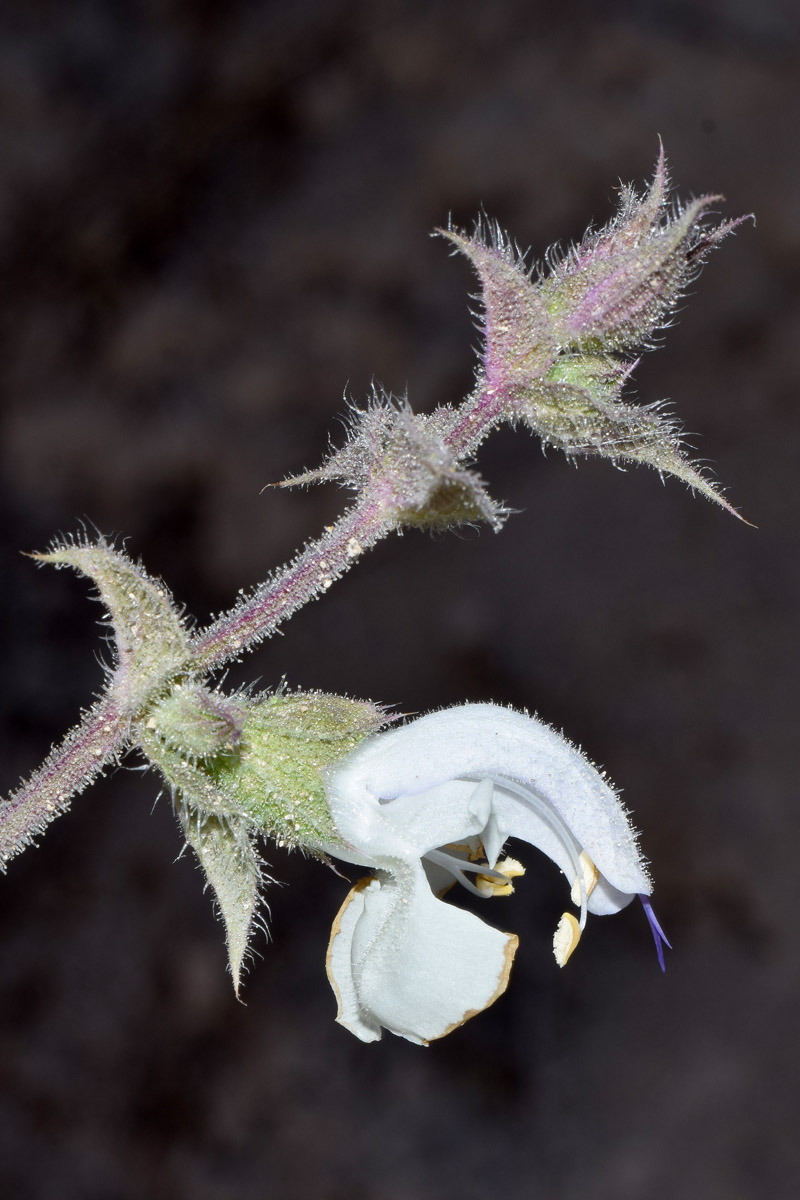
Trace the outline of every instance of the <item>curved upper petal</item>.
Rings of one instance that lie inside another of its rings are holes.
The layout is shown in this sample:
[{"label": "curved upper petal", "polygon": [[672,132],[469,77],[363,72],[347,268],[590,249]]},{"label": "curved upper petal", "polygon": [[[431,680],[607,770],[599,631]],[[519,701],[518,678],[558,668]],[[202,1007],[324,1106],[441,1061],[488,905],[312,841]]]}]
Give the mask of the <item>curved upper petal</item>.
[{"label": "curved upper petal", "polygon": [[[365,858],[378,866],[397,858],[419,858],[430,850],[456,840],[480,835],[491,815],[491,798],[486,795],[476,797],[477,783],[450,778],[423,790],[398,790],[394,796],[385,796],[376,780],[383,777],[376,773],[376,763],[383,769],[383,738],[396,736],[391,733],[377,735],[365,741],[330,773],[325,784],[329,809],[339,835]],[[407,725],[400,732],[413,728]]]},{"label": "curved upper petal", "polygon": [[[538,720],[495,705],[477,704],[441,710],[367,740],[332,773],[328,794],[332,816],[342,836],[361,851],[388,851],[387,839],[405,841],[406,852],[423,853],[434,845],[479,832],[480,814],[470,814],[464,787],[446,787],[453,781],[477,781],[488,776],[501,777],[492,804],[492,814],[506,836],[519,837],[539,847],[570,876],[572,871],[569,857],[536,811],[502,790],[502,777],[531,790],[552,810],[594,862],[608,887],[589,905],[597,911],[616,911],[633,893],[651,893],[651,883],[625,808],[598,771],[574,745]],[[430,795],[436,788],[437,804],[430,803]]]}]

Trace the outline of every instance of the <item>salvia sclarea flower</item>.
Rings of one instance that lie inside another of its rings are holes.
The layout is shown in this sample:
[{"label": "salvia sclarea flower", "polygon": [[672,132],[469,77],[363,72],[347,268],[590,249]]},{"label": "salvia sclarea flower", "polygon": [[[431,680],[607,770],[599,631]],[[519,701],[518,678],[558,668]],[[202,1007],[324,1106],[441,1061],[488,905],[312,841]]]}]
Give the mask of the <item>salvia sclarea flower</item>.
[{"label": "salvia sclarea flower", "polygon": [[328,974],[339,1003],[337,1020],[363,1041],[378,1040],[383,1028],[420,1045],[439,1039],[494,1002],[506,987],[518,940],[440,898],[455,881],[483,897],[506,895],[524,870],[518,860],[503,855],[508,837],[531,844],[552,859],[566,876],[576,913],[565,911],[556,930],[552,949],[562,967],[577,946],[589,912],[600,915],[618,912],[638,894],[650,922],[663,970],[663,935],[649,901],[652,886],[627,813],[607,781],[576,747],[539,720],[492,704],[473,704],[432,713],[403,726],[366,739],[327,775],[326,791],[329,810],[341,844],[329,848],[339,858],[371,867],[376,872],[355,885],[334,922],[327,960]]}]

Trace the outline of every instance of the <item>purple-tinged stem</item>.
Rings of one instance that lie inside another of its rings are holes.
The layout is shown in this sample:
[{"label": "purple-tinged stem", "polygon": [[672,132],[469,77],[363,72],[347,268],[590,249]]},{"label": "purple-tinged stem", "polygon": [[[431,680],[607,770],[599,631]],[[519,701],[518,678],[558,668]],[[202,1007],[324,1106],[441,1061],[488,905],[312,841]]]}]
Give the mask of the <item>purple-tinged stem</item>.
[{"label": "purple-tinged stem", "polygon": [[[195,637],[192,646],[193,669],[200,672],[214,669],[237,657],[266,637],[303,605],[328,590],[366,551],[398,526],[399,522],[387,493],[387,482],[378,476],[373,484],[367,486],[355,504],[317,540],[309,544],[300,554]],[[507,406],[500,387],[484,384],[459,407],[457,419],[443,439],[459,458],[470,455],[502,417]]]},{"label": "purple-tinged stem", "polygon": [[121,714],[115,699],[111,695],[104,698],[86,714],[82,722],[50,754],[41,766],[17,791],[0,804],[0,871],[5,871],[8,862],[41,834],[49,823],[68,809],[71,797],[84,789],[125,746],[128,723],[128,715]]},{"label": "purple-tinged stem", "polygon": [[323,593],[359,559],[361,554],[396,527],[391,511],[379,496],[368,490],[333,526],[329,526],[319,539],[309,544],[297,556],[197,636],[193,642],[193,668],[199,671],[211,670],[238,656],[274,631],[279,625],[307,602]]},{"label": "purple-tinged stem", "polygon": [[453,426],[444,439],[449,448],[461,459],[471,456],[490,432],[504,420],[508,420],[509,400],[502,376],[491,376],[481,380],[474,392],[457,409],[457,418]]},{"label": "purple-tinged stem", "polygon": [[[274,575],[192,640],[191,671],[198,674],[217,668],[258,643],[307,602],[328,590],[368,549],[402,523],[392,503],[391,480],[378,475],[340,519]],[[126,747],[131,710],[113,690],[87,714],[78,728],[67,736],[30,778],[10,798],[0,804],[0,871],[5,870],[7,862],[39,836],[50,822],[68,808],[72,796],[82,791]],[[473,452],[502,415],[503,405],[498,389],[485,385],[464,402],[445,440],[459,459]]]}]

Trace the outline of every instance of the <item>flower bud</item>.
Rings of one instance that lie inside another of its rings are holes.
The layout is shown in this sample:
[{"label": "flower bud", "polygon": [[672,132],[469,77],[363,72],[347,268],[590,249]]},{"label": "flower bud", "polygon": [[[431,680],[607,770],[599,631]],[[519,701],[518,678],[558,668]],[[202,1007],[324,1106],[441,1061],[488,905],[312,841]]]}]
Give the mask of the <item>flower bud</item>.
[{"label": "flower bud", "polygon": [[735,221],[712,226],[701,225],[711,205],[722,198],[714,195],[700,197],[683,208],[668,205],[669,181],[662,147],[650,189],[640,198],[630,186],[623,188],[617,214],[604,229],[589,232],[577,247],[573,247],[540,286],[540,295],[552,319],[553,336],[560,346],[599,351],[621,351],[645,344],[670,315],[688,283],[696,275],[707,253],[741,222]]},{"label": "flower bud", "polygon": [[171,748],[193,760],[230,752],[238,745],[242,735],[247,713],[247,702],[244,698],[227,696],[193,682],[183,682],[175,685],[167,696],[163,697],[149,713],[146,723],[147,729],[152,730]]},{"label": "flower bud", "polygon": [[368,493],[373,504],[380,507],[381,515],[395,526],[442,530],[468,523],[488,522],[496,531],[502,526],[507,510],[490,498],[478,473],[464,466],[446,442],[446,435],[454,416],[454,410],[441,408],[431,415],[415,414],[408,404],[381,393],[375,393],[371,404],[364,410],[352,409],[348,440],[342,448],[333,451],[320,468],[286,480],[282,487],[334,481],[359,493]]},{"label": "flower bud", "polygon": [[683,208],[667,206],[668,180],[662,148],[650,189],[640,198],[631,186],[623,188],[618,213],[604,229],[591,232],[562,258],[551,252],[547,257],[548,270],[535,275],[499,228],[481,221],[473,237],[451,229],[440,231],[472,264],[481,282],[483,345],[482,364],[473,401],[477,409],[491,409],[494,423],[524,421],[544,442],[572,454],[597,454],[616,462],[646,463],[663,474],[671,473],[738,516],[716,487],[686,456],[678,423],[657,404],[646,406],[623,403],[621,391],[636,363],[626,357],[635,347],[647,347],[657,326],[664,324],[709,251],[747,217],[710,227],[702,222],[716,196],[701,197]]}]

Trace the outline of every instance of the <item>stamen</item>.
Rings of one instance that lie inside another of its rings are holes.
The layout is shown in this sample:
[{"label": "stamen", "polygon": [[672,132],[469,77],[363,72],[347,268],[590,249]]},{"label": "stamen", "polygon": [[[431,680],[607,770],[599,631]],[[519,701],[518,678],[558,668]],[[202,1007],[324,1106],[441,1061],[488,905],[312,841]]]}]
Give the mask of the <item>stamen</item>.
[{"label": "stamen", "polygon": [[[597,884],[599,877],[599,870],[585,851],[581,851],[579,858],[579,862],[582,868],[586,892],[587,899],[592,893]],[[571,890],[571,897],[572,901],[576,906],[580,904],[580,888],[577,878]]]},{"label": "stamen", "polygon": [[653,935],[658,959],[661,970],[665,973],[665,964],[663,948],[664,944],[671,949],[672,948],[654,912],[649,896],[645,894],[638,894],[643,907]]},{"label": "stamen", "polygon": [[481,864],[468,861],[447,853],[443,850],[432,850],[422,857],[442,867],[451,873],[461,885],[474,894],[480,896],[486,895],[471,880],[467,878],[466,873],[471,873],[481,877],[498,881],[500,887],[504,887],[508,882],[507,878],[501,872],[488,867],[486,863]]},{"label": "stamen", "polygon": [[562,968],[569,959],[577,946],[581,935],[581,927],[573,914],[565,912],[562,916],[553,938],[553,949],[557,964]]},{"label": "stamen", "polygon": [[[481,872],[476,881],[476,885],[480,894],[488,898],[499,896],[511,895],[514,890],[512,880],[525,875],[525,869],[519,861],[511,858],[506,858],[497,863],[492,877],[486,872]],[[495,876],[500,874],[505,882],[501,883]]]},{"label": "stamen", "polygon": [[[542,817],[559,840],[571,861],[574,869],[574,874],[580,893],[580,930],[585,927],[587,916],[587,889],[583,870],[580,863],[576,841],[553,808],[532,790],[505,776],[489,776],[496,785],[517,795]],[[474,776],[463,776],[467,780],[473,780]]]}]

